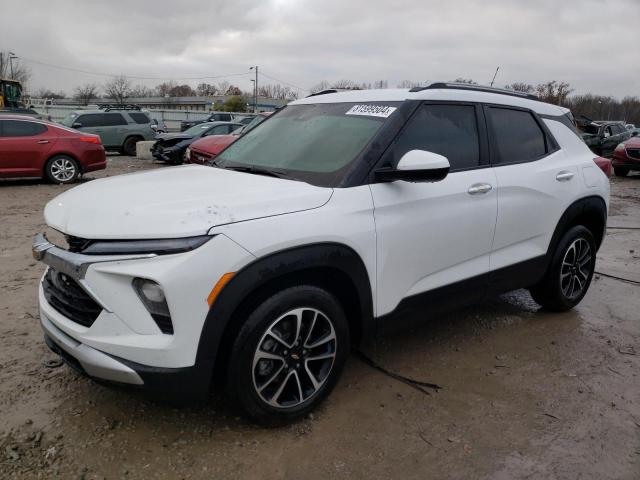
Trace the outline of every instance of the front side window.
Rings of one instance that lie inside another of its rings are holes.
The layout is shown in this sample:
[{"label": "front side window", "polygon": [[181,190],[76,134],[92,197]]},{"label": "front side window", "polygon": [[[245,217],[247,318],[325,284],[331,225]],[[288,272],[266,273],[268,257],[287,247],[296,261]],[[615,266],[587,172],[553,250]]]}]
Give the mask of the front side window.
[{"label": "front side window", "polygon": [[421,106],[398,137],[394,147],[394,166],[405,153],[411,150],[423,150],[443,155],[449,160],[451,171],[462,170],[477,167],[480,163],[480,154],[479,139],[475,107],[471,105],[459,105],[430,104]]},{"label": "front side window", "polygon": [[43,124],[25,121],[13,120],[4,120],[0,122],[0,136],[5,137],[25,137],[38,135],[47,131],[47,127]]},{"label": "front side window", "polygon": [[249,131],[220,154],[217,158],[216,165],[224,168],[251,167],[258,169],[276,171],[298,180],[321,186],[332,186],[338,184],[362,151],[374,137],[381,127],[395,111],[400,102],[384,102],[386,104],[324,103],[287,106],[268,121]]},{"label": "front side window", "polygon": [[103,114],[97,113],[95,114],[86,114],[80,115],[77,119],[72,122],[74,123],[80,123],[82,127],[96,127],[104,125]]},{"label": "front side window", "polygon": [[488,112],[490,121],[493,128],[497,153],[493,158],[494,163],[502,164],[517,163],[535,160],[545,155],[547,151],[544,133],[531,113],[526,111],[495,107],[489,107]]}]

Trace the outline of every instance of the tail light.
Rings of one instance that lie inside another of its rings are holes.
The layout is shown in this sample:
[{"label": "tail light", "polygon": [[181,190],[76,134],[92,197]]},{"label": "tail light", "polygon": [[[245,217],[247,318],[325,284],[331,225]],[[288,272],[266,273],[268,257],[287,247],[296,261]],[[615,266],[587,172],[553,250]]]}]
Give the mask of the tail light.
[{"label": "tail light", "polygon": [[593,158],[594,163],[604,172],[607,177],[610,177],[612,172],[612,165],[611,160],[601,157],[597,157]]},{"label": "tail light", "polygon": [[101,145],[101,140],[99,136],[85,136],[81,137],[78,137],[78,140],[82,142],[94,144]]}]

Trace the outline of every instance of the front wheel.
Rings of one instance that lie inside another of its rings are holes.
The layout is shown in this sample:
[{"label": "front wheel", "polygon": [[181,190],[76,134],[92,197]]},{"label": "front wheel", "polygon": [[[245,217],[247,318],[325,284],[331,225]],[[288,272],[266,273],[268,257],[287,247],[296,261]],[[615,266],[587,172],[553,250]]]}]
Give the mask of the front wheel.
[{"label": "front wheel", "polygon": [[531,295],[535,301],[548,310],[559,312],[567,311],[579,303],[587,292],[595,270],[596,252],[596,244],[593,236],[589,230],[583,226],[575,226],[566,232],[558,244],[553,256],[547,272],[541,281],[530,289]]},{"label": "front wheel", "polygon": [[345,314],[341,305],[331,293],[314,286],[297,286],[278,292],[259,305],[248,317],[236,339],[232,350],[228,376],[230,393],[235,397],[248,416],[259,423],[269,425],[285,423],[300,418],[315,408],[330,392],[337,382],[347,357],[349,348],[349,331]]},{"label": "front wheel", "polygon": [[48,180],[53,183],[66,184],[74,182],[78,177],[80,173],[78,163],[73,158],[63,155],[59,155],[50,159],[45,166],[45,175]]}]

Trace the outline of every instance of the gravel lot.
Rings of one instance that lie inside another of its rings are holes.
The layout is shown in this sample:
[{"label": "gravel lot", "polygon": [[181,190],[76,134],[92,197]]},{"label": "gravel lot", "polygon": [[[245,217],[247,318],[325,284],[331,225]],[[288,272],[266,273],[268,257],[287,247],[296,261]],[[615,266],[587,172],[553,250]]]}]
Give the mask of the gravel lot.
[{"label": "gravel lot", "polygon": [[[208,405],[176,408],[133,392],[101,386],[53,362],[57,358],[45,348],[37,318],[36,287],[44,268],[31,259],[31,237],[43,228],[42,211],[45,203],[66,188],[33,181],[0,181],[0,478],[196,478],[415,479],[433,478],[640,479],[640,291],[637,285],[598,275],[578,309],[563,315],[541,312],[525,291],[514,292],[477,307],[432,320],[416,330],[397,334],[364,347],[364,351],[389,370],[441,385],[443,389],[428,396],[375,370],[353,355],[337,388],[320,410],[303,421],[281,429],[262,429],[245,422],[225,400],[213,398]],[[640,230],[611,229],[599,254],[598,271],[640,281]],[[640,227],[640,174],[623,179],[612,179],[612,205],[609,226]],[[106,171],[90,175],[84,180],[161,166],[149,162],[113,156]]]}]

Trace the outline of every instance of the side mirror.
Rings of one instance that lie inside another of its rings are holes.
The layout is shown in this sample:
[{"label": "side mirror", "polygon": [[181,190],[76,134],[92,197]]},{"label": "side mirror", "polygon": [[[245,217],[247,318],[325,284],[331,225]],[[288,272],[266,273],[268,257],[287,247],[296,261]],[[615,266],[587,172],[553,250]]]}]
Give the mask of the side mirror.
[{"label": "side mirror", "polygon": [[77,129],[82,127],[82,124],[80,122],[76,122],[72,124],[72,128]]},{"label": "side mirror", "polygon": [[448,159],[441,155],[432,152],[421,150],[411,150],[403,155],[395,168],[384,168],[376,170],[375,174],[377,178],[383,181],[388,181],[401,180],[411,182],[434,182],[443,180],[449,174],[450,165]]}]

